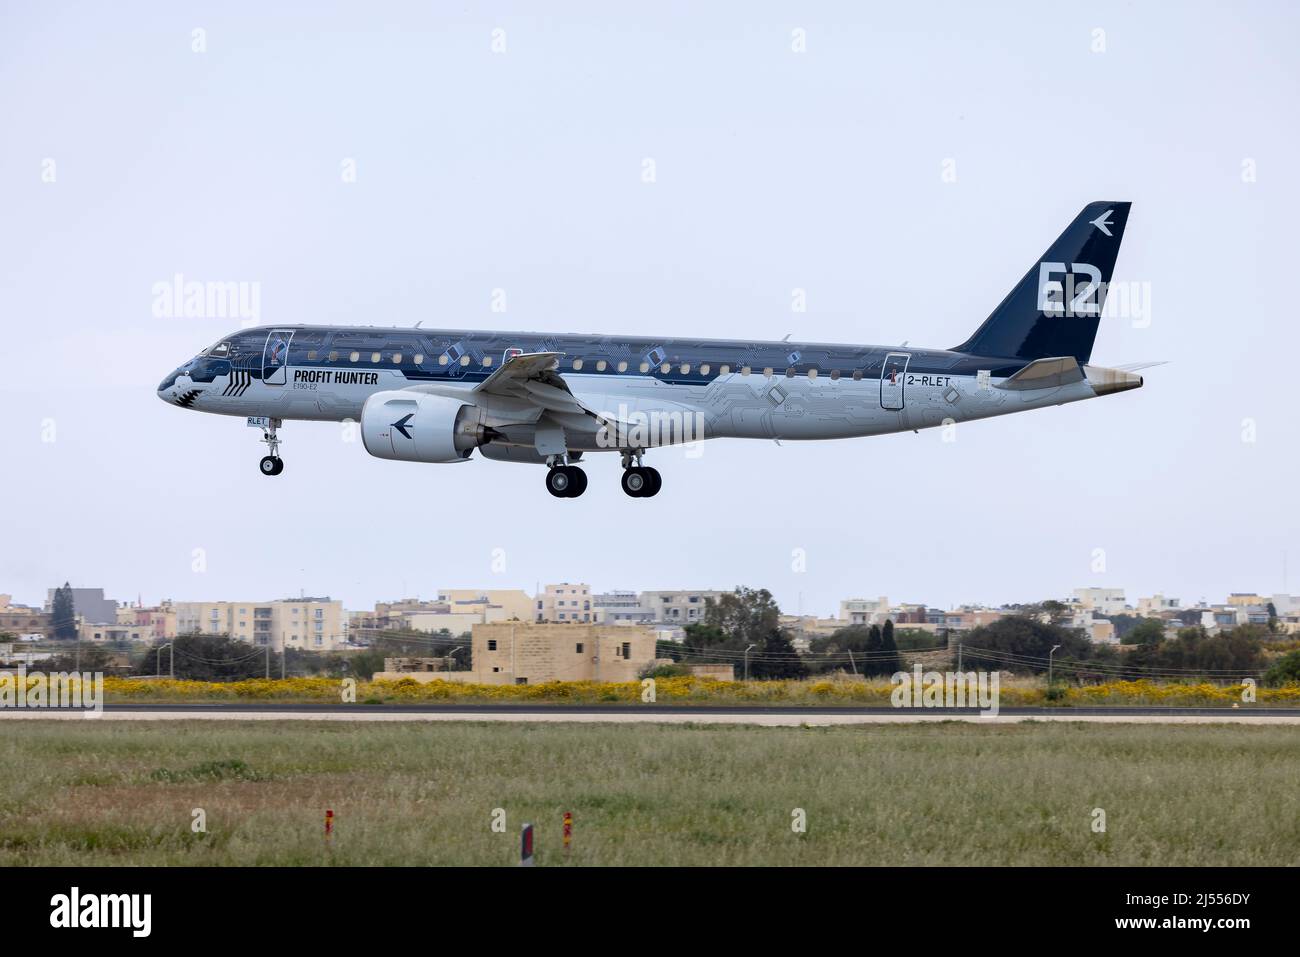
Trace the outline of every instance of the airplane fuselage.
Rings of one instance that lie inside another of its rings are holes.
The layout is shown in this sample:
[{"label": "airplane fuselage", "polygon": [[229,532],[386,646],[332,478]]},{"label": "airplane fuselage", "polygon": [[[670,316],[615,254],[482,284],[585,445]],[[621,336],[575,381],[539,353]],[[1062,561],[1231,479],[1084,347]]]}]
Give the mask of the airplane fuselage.
[{"label": "airplane fuselage", "polygon": [[[185,407],[219,414],[293,420],[358,421],[367,398],[380,391],[420,388],[444,394],[470,390],[489,378],[512,353],[562,353],[557,372],[586,407],[611,414],[673,412],[695,417],[704,429],[695,439],[720,437],[801,440],[861,437],[925,428],[1096,397],[1088,378],[1039,390],[1003,389],[1007,379],[1026,364],[1023,359],[975,356],[945,350],[811,343],[563,335],[358,327],[288,326],[252,329],[235,334],[177,370],[159,388],[160,397]],[[595,422],[586,436],[569,429],[570,449],[601,450]]]}]

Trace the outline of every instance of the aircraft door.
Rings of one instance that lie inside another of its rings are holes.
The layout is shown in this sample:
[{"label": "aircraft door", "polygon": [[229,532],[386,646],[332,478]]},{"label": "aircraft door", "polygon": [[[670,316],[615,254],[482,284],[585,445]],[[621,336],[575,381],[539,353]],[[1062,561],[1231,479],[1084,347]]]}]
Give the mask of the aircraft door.
[{"label": "aircraft door", "polygon": [[894,352],[887,355],[882,366],[880,390],[880,399],[882,408],[888,410],[903,410],[905,400],[904,396],[906,371],[911,354]]},{"label": "aircraft door", "polygon": [[274,329],[268,335],[264,348],[262,363],[262,382],[267,385],[284,385],[287,380],[289,345],[293,335],[293,330]]}]

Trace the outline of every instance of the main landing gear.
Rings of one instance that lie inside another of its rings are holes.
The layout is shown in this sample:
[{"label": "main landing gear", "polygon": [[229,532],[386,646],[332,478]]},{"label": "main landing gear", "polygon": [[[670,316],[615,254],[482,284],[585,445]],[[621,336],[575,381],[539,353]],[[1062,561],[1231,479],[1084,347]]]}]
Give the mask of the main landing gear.
[{"label": "main landing gear", "polygon": [[583,494],[587,487],[587,477],[585,472],[577,466],[564,464],[554,464],[547,470],[546,481],[547,490],[554,496],[560,498],[575,498]]},{"label": "main landing gear", "polygon": [[624,492],[631,497],[654,497],[662,488],[662,479],[658,470],[641,464],[642,452],[624,452],[623,457],[623,473],[621,484]]},{"label": "main landing gear", "polygon": [[269,454],[260,460],[259,467],[262,474],[270,476],[280,475],[285,465],[279,455],[279,448],[280,442],[276,431],[280,420],[272,420],[270,425],[265,429],[262,441],[268,445]]}]

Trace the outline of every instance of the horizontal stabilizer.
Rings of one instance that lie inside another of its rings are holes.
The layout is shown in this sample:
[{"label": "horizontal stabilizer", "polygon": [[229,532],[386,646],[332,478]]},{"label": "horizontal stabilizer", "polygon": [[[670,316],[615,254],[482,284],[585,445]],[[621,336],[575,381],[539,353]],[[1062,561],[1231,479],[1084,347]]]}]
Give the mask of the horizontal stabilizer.
[{"label": "horizontal stabilizer", "polygon": [[1009,390],[1033,390],[1058,387],[1083,380],[1084,375],[1076,359],[1071,356],[1038,359],[1028,364],[996,387]]}]

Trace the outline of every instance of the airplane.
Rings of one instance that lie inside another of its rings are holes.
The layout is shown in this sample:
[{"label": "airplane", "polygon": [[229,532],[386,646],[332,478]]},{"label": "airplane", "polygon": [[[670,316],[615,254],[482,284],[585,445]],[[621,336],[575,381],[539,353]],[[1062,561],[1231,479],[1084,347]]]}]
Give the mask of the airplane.
[{"label": "airplane", "polygon": [[623,491],[633,498],[653,497],[663,487],[660,473],[643,460],[653,448],[723,437],[782,441],[862,437],[928,428],[1084,400],[1142,387],[1141,364],[1117,369],[1091,365],[1091,352],[1131,206],[1128,202],[1090,202],[966,341],[948,349],[760,341],[346,326],[282,325],[241,330],[218,341],[168,375],[156,390],[161,400],[187,409],[246,418],[249,426],[261,428],[268,452],[258,466],[265,476],[282,474],[279,428],[289,420],[353,422],[368,453],[383,459],[429,463],[464,463],[476,451],[489,460],[546,465],[546,489],[557,498],[580,497],[587,487],[585,456],[606,450],[621,455]]}]

